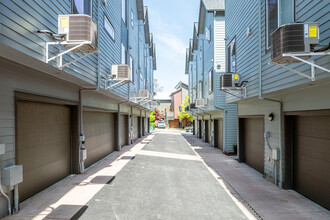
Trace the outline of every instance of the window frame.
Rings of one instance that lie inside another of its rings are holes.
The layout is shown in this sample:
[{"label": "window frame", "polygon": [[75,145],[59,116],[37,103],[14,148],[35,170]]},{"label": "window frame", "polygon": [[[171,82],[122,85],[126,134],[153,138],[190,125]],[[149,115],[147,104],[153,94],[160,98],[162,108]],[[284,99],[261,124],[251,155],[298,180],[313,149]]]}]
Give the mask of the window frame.
[{"label": "window frame", "polygon": [[[269,37],[270,39],[269,26],[269,11],[268,2],[271,0],[265,0],[265,32],[266,36],[265,37],[266,51],[269,51],[271,48],[270,41]],[[280,8],[281,8],[281,4],[283,0],[276,0],[277,2],[277,27],[274,31],[283,24],[281,24],[282,18]],[[296,22],[296,11],[295,6],[296,0],[289,0],[292,1],[292,10],[293,8],[292,15],[292,22]],[[284,0],[286,1],[288,0]]]},{"label": "window frame", "polygon": [[127,24],[127,0],[122,0],[122,18],[125,24],[126,26]]},{"label": "window frame", "polygon": [[133,9],[131,9],[130,16],[130,21],[132,29],[134,29],[134,14]]},{"label": "window frame", "polygon": [[[205,36],[206,40],[210,43],[212,40],[211,33],[212,35],[211,28],[211,24],[210,26],[205,28]],[[209,38],[208,40],[208,36],[209,34]]]},{"label": "window frame", "polygon": [[[71,13],[74,14],[86,14],[84,13],[80,13],[77,11],[76,13],[74,9],[75,7],[75,0],[72,0],[71,3]],[[92,0],[88,0],[89,2],[89,10],[88,14],[85,15],[89,15],[92,16],[93,6],[93,2]],[[80,0],[83,4],[83,11],[85,12],[84,8],[85,4],[85,0]]]},{"label": "window frame", "polygon": [[[115,30],[109,19],[108,19],[106,15],[104,15],[104,22],[103,26],[107,33],[113,41],[114,39],[115,41]],[[107,22],[109,26],[113,31],[113,36],[111,36],[111,34],[108,30],[105,25],[106,25]]]},{"label": "window frame", "polygon": [[[236,35],[230,42],[227,46],[227,72],[230,72],[235,73],[237,70],[237,64],[236,60],[237,62],[236,45]],[[235,69],[233,72],[232,66],[233,60],[233,56],[232,52],[235,51],[235,55],[234,59],[235,65]],[[234,48],[234,49],[232,48],[233,46]]]},{"label": "window frame", "polygon": [[208,74],[209,82],[209,93],[213,93],[214,91],[214,70],[212,67],[209,71],[209,76]]},{"label": "window frame", "polygon": [[[128,63],[127,54],[127,50],[123,43],[121,45],[121,62],[122,64],[126,64]],[[123,55],[125,56],[124,60],[125,59],[124,63],[123,62]]]}]

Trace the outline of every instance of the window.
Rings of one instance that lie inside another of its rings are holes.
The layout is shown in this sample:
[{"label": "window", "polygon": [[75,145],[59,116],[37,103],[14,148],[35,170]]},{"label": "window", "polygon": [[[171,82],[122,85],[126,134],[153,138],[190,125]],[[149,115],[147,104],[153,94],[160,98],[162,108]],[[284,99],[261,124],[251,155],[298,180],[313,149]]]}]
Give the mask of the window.
[{"label": "window", "polygon": [[131,76],[132,82],[134,82],[134,61],[132,57],[130,55],[130,62]]},{"label": "window", "polygon": [[271,45],[271,34],[280,26],[287,23],[294,22],[294,9],[295,1],[293,0],[266,0],[266,39],[267,49],[269,49]]},{"label": "window", "polygon": [[126,15],[127,17],[126,13],[127,5],[126,7],[127,3],[127,0],[122,0],[122,18],[125,24],[126,24]]},{"label": "window", "polygon": [[134,14],[132,9],[131,11],[131,26],[133,29],[134,25]]},{"label": "window", "polygon": [[127,64],[127,52],[125,47],[122,43],[121,45],[122,48],[121,53],[121,64]]},{"label": "window", "polygon": [[115,34],[114,29],[109,20],[105,17],[104,18],[104,26],[106,30],[112,39],[116,38],[115,37]]},{"label": "window", "polygon": [[236,40],[235,37],[227,47],[227,71],[230,72],[236,72]]},{"label": "window", "polygon": [[72,5],[73,10],[73,14],[84,14],[91,15],[91,7],[92,5],[90,0],[73,0]]},{"label": "window", "polygon": [[213,92],[213,83],[214,71],[212,68],[209,72],[209,92]]},{"label": "window", "polygon": [[203,84],[201,80],[199,83],[199,98],[202,99],[203,97]]},{"label": "window", "polygon": [[211,26],[207,28],[206,28],[205,32],[206,36],[206,40],[210,42],[211,40]]}]

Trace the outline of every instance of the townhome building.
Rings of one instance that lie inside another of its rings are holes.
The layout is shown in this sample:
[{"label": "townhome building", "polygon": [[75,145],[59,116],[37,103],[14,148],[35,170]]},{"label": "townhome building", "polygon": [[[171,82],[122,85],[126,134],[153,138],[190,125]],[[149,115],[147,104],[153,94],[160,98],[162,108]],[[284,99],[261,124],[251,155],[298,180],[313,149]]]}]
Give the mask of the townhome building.
[{"label": "townhome building", "polygon": [[170,128],[181,128],[186,125],[185,124],[183,125],[179,115],[180,107],[181,105],[185,99],[186,95],[188,95],[188,85],[185,83],[181,81],[175,86],[175,91],[170,94],[171,99],[170,112],[168,113],[172,114],[167,118],[169,125]]},{"label": "townhome building", "polygon": [[118,151],[126,145],[149,132],[149,113],[153,96],[153,75],[156,68],[156,48],[149,29],[148,8],[143,4],[143,0],[102,1],[90,0],[20,1],[9,0],[0,2],[0,181],[0,188],[4,193],[0,195],[0,218],[14,211],[18,211],[20,203],[30,198],[39,192],[71,174],[83,173],[89,167],[114,151]]},{"label": "townhome building", "polygon": [[227,93],[227,103],[234,103],[238,104],[239,130],[238,143],[239,160],[245,163],[278,186],[287,189],[292,189],[329,210],[330,206],[330,177],[329,173],[330,165],[330,64],[329,49],[330,37],[329,2],[320,0],[309,1],[305,0],[250,0],[244,1],[232,0],[226,2],[226,14],[225,18],[226,32],[226,72],[236,75],[241,79],[236,89],[223,87]]},{"label": "townhome building", "polygon": [[[224,1],[200,0],[199,21],[194,23],[193,28],[193,36],[189,42],[189,47],[186,51],[186,69],[185,73],[188,75],[190,104],[190,111],[193,115],[194,135],[209,143],[216,148],[220,149],[224,152],[234,152],[234,147],[237,143],[237,104],[226,104],[226,93],[220,90],[220,75],[226,73],[226,68],[225,55],[226,51],[225,46],[225,5]],[[202,101],[202,106],[198,103]]]}]

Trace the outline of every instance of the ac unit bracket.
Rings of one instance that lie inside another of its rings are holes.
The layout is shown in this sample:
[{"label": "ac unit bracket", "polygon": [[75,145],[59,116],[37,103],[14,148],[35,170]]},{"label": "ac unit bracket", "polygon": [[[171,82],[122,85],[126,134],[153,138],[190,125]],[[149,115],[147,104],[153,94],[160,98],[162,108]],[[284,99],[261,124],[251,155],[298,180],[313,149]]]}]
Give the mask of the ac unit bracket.
[{"label": "ac unit bracket", "polygon": [[111,91],[120,87],[128,83],[126,80],[121,80],[113,84],[108,86],[107,88],[106,86],[106,90]]},{"label": "ac unit bracket", "polygon": [[270,62],[269,64],[273,64],[291,71],[309,79],[312,81],[315,81],[315,69],[318,68],[326,72],[330,73],[330,70],[315,64],[314,60],[305,60],[299,57],[302,56],[319,56],[330,55],[330,52],[320,52],[314,53],[316,52],[312,52],[310,53],[297,53],[299,54],[293,53],[287,53],[283,54],[283,56],[290,57],[306,64],[311,66],[311,71],[310,75],[305,74],[298,71],[287,66],[283,65],[279,63],[274,62]]},{"label": "ac unit bracket", "polygon": [[[62,42],[46,42],[46,63],[48,63],[53,60],[57,58],[60,58],[59,64],[59,68],[62,69],[77,61],[78,61],[90,55],[95,53],[99,53],[100,51],[97,49],[92,50],[88,53],[84,55],[83,56],[71,61],[64,64],[63,63],[63,55],[64,55],[83,46],[87,44],[91,44],[91,42],[90,41],[80,42],[68,42],[64,41]],[[51,46],[55,46],[58,45],[63,45],[61,46],[68,45],[77,45],[56,55],[50,58],[49,55],[49,47]]]},{"label": "ac unit bracket", "polygon": [[247,97],[247,88],[244,84],[244,86],[235,88],[236,89],[225,89],[220,91],[223,91],[227,93],[240,99],[246,99]]}]

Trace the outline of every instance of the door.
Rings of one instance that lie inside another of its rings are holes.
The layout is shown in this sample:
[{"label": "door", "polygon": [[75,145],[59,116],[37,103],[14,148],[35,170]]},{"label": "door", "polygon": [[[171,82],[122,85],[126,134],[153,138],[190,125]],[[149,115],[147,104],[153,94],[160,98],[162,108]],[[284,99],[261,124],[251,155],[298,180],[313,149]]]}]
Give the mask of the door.
[{"label": "door", "polygon": [[198,134],[198,138],[202,138],[202,121],[201,120],[197,121],[199,122],[198,125],[198,132],[199,130]]},{"label": "door", "polygon": [[217,148],[223,151],[223,119],[217,119],[215,120],[214,121],[214,132],[215,138],[214,140],[215,148]]},{"label": "door", "polygon": [[207,120],[205,120],[205,142],[209,143],[209,121]]},{"label": "door", "polygon": [[71,173],[71,111],[70,107],[66,106],[49,104],[32,102],[17,102],[16,108],[17,118],[16,116],[17,146],[17,164],[23,165],[23,181],[19,186],[19,200],[23,201],[67,176]]},{"label": "door", "polygon": [[329,210],[330,210],[330,118],[329,114],[324,116],[297,116],[295,121],[293,155],[293,189],[303,195],[319,204]]},{"label": "door", "polygon": [[240,145],[241,150],[241,146],[244,153],[244,162],[261,173],[263,174],[264,172],[264,119],[260,117],[261,118],[250,118],[240,119],[244,121],[242,122],[243,128],[240,128],[240,133],[243,137],[241,138]]},{"label": "door", "polygon": [[126,115],[120,115],[120,146],[122,147],[129,144],[128,141],[129,132],[128,125],[128,116]]},{"label": "door", "polygon": [[115,150],[115,115],[111,113],[100,112],[86,111],[85,110],[83,120],[84,125],[85,141],[85,146],[87,150],[87,158],[85,162],[85,166],[88,167],[111,153]]},{"label": "door", "polygon": [[139,139],[138,138],[139,133],[139,128],[138,117],[133,117],[133,140]]},{"label": "door", "polygon": [[142,136],[146,135],[145,134],[145,117],[142,117]]}]

